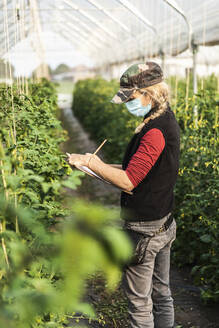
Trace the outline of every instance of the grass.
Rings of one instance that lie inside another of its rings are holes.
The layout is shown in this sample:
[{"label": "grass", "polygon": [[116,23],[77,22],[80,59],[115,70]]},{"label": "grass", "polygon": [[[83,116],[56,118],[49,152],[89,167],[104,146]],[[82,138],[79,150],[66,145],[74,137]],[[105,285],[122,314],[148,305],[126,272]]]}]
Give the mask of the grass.
[{"label": "grass", "polygon": [[112,328],[128,328],[128,316],[127,312],[128,308],[127,300],[125,297],[124,292],[120,285],[116,289],[115,291],[110,293],[106,288],[105,284],[106,282],[104,278],[100,272],[92,276],[92,278],[87,280],[87,288],[89,295],[93,300],[92,302],[96,312],[99,317],[103,319],[101,321],[103,327]]}]

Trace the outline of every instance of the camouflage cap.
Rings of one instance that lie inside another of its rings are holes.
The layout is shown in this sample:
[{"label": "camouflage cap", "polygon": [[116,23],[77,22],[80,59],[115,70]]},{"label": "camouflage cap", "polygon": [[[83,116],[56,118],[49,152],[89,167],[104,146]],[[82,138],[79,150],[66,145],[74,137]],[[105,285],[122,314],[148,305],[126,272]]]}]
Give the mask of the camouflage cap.
[{"label": "camouflage cap", "polygon": [[126,102],[131,96],[134,90],[141,89],[158,83],[163,81],[163,73],[161,67],[157,63],[150,61],[145,62],[147,63],[139,63],[131,65],[122,75],[120,79],[120,88],[116,95],[112,98],[110,102],[118,104]]}]

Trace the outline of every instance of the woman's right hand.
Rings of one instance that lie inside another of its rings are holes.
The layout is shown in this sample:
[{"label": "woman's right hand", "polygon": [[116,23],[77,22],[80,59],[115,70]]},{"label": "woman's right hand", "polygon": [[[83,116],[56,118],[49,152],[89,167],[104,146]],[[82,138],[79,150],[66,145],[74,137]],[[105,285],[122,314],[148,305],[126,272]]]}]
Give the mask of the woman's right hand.
[{"label": "woman's right hand", "polygon": [[95,154],[89,153],[85,153],[85,155],[92,155],[92,157],[100,161],[102,160]]}]

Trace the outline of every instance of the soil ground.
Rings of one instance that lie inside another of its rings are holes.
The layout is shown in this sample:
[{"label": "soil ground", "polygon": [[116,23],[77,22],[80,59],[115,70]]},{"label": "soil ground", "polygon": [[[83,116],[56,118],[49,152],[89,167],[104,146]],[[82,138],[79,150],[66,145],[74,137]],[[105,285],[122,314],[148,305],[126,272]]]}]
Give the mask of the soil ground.
[{"label": "soil ground", "polygon": [[[172,295],[174,300],[176,327],[181,328],[219,328],[219,317],[218,304],[208,305],[204,305],[201,300],[199,287],[194,286],[190,274],[190,268],[186,268],[180,269],[172,264],[170,271],[170,280]],[[87,327],[128,328],[127,311],[127,301],[120,285],[112,295],[106,291],[104,279],[100,272],[96,274],[87,281],[87,292],[84,299],[93,305],[99,318],[99,321],[90,321],[82,317],[78,314],[78,322],[76,323],[76,316],[69,321],[68,327]],[[60,118],[64,129],[68,131],[69,140],[62,145],[63,152],[86,154],[86,152],[94,152],[98,146],[94,141],[90,139],[89,135],[83,128],[77,119],[73,114],[71,108],[71,95],[59,94],[59,102],[61,110],[61,114]],[[99,202],[110,207],[119,207],[120,194],[120,190],[86,175],[83,179],[80,187],[75,191],[70,191],[72,197],[76,196],[95,202]],[[100,149],[98,155],[103,161],[104,157]]]}]

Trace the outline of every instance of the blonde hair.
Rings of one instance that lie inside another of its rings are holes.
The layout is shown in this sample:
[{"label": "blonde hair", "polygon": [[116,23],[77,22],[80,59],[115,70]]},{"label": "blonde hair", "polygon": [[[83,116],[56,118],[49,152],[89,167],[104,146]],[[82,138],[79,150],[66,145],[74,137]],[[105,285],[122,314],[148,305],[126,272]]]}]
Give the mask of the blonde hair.
[{"label": "blonde hair", "polygon": [[167,108],[167,103],[169,102],[170,94],[169,87],[166,83],[166,82],[163,81],[161,82],[148,87],[139,89],[141,93],[142,92],[145,92],[150,96],[154,103],[154,107],[158,107],[156,111],[151,115],[145,119],[144,120],[141,124],[136,127],[135,132],[136,133],[140,132],[141,130],[144,126],[146,124],[151,120],[156,119],[154,118],[158,117],[165,112]]}]

